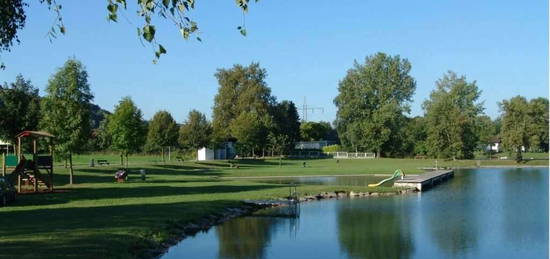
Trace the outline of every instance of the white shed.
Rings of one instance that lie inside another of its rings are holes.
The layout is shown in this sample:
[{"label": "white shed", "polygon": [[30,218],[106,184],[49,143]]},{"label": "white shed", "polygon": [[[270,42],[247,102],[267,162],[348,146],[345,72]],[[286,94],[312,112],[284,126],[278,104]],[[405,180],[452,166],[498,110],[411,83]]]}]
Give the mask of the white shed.
[{"label": "white shed", "polygon": [[204,147],[198,150],[198,152],[197,159],[200,161],[213,160],[215,159],[214,152],[214,151],[205,147]]}]

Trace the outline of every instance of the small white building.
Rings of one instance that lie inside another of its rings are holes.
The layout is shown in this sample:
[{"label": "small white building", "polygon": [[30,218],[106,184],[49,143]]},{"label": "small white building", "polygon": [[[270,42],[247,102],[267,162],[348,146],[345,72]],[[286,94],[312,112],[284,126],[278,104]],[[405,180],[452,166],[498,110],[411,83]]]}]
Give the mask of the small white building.
[{"label": "small white building", "polygon": [[204,147],[198,150],[197,157],[197,161],[218,160],[232,159],[234,158],[236,154],[235,143],[233,142],[224,142],[221,146],[220,148],[215,149],[215,150]]},{"label": "small white building", "polygon": [[198,150],[197,159],[199,161],[214,160],[214,151],[205,147],[202,148]]}]

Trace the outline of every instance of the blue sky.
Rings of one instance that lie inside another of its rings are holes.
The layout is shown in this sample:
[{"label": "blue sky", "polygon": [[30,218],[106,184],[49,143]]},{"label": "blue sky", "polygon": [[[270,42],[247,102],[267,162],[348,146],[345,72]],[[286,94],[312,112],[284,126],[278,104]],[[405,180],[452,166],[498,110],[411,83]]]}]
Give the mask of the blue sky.
[{"label": "blue sky", "polygon": [[335,119],[336,109],[332,102],[337,93],[338,84],[355,60],[363,62],[364,58],[379,51],[407,58],[412,64],[412,74],[417,83],[411,115],[422,115],[421,105],[435,86],[435,81],[449,69],[476,81],[483,92],[481,98],[485,103],[486,113],[493,118],[499,114],[497,102],[519,94],[529,97],[548,96],[548,1],[537,0],[531,1],[358,1],[312,1],[264,0],[252,5],[245,18],[248,36],[243,38],[235,28],[243,22],[243,14],[231,0],[199,0],[192,15],[199,24],[202,42],[183,40],[175,27],[167,21],[157,20],[157,38],[168,50],[157,65],[152,64],[153,52],[149,46],[141,44],[136,33],[136,26],[141,24],[133,9],[120,16],[118,23],[107,22],[106,1],[97,0],[57,1],[63,5],[62,13],[68,33],[50,43],[46,36],[55,16],[44,6],[33,0],[28,10],[26,27],[20,34],[21,44],[14,47],[10,53],[2,53],[2,60],[8,68],[0,73],[0,82],[13,81],[16,75],[21,73],[43,91],[50,76],[70,57],[74,56],[86,65],[95,103],[111,111],[122,96],[131,96],[149,120],[157,110],[164,109],[172,113],[178,122],[182,122],[192,108],[210,115],[218,85],[213,75],[217,68],[227,68],[235,64],[258,62],[268,71],[267,83],[278,100],[291,100],[301,106],[305,95],[309,106],[324,107],[324,112],[309,114],[308,119],[331,121]]}]

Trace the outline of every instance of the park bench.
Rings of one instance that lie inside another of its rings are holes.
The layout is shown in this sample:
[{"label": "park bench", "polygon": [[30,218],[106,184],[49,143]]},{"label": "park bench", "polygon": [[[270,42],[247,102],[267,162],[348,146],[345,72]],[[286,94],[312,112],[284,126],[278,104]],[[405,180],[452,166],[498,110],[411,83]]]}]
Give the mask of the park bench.
[{"label": "park bench", "polygon": [[426,159],[426,156],[422,155],[418,155],[413,158],[415,159]]},{"label": "park bench", "polygon": [[179,156],[176,156],[175,158],[177,162],[184,162],[184,161],[183,157]]},{"label": "park bench", "polygon": [[97,160],[98,165],[109,165],[109,162],[106,160]]}]

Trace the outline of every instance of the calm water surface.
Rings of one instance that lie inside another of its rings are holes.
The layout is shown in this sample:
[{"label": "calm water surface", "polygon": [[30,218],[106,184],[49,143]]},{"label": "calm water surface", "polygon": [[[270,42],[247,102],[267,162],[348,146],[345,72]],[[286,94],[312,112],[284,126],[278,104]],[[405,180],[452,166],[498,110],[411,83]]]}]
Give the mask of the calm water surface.
[{"label": "calm water surface", "polygon": [[164,258],[450,258],[548,258],[548,168],[518,169],[486,169],[457,171],[453,179],[422,194],[377,198],[333,200],[301,204],[299,218],[249,217],[235,219],[190,238],[171,248]]}]

